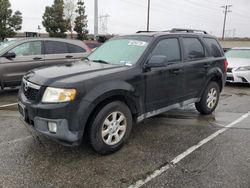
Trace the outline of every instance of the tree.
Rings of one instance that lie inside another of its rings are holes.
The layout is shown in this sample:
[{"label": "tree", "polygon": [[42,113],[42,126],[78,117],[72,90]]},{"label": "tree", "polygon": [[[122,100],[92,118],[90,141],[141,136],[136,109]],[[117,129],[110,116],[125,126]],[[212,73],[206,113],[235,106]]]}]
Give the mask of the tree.
[{"label": "tree", "polygon": [[21,30],[22,26],[22,14],[20,11],[16,11],[13,15],[12,12],[11,5],[9,1],[10,0],[0,0],[0,37],[0,41],[4,40],[7,37],[12,37],[16,35],[16,31],[17,31]]},{"label": "tree", "polygon": [[46,30],[49,34],[50,37],[54,37],[65,38],[67,35],[65,33],[67,30],[67,22],[64,18],[64,1],[62,0],[54,0],[54,4],[50,7],[48,5],[45,9],[45,12],[43,16],[43,21],[42,23]]},{"label": "tree", "polygon": [[82,40],[88,39],[87,38],[88,31],[87,28],[87,15],[85,15],[85,9],[84,2],[82,0],[78,0],[77,5],[77,7],[76,12],[78,16],[76,17],[75,21],[75,25],[74,30],[77,34],[77,39]]},{"label": "tree", "polygon": [[65,18],[67,22],[67,28],[71,35],[71,38],[73,38],[74,21],[75,17],[75,12],[76,6],[75,1],[77,0],[65,0],[64,3],[64,10]]}]

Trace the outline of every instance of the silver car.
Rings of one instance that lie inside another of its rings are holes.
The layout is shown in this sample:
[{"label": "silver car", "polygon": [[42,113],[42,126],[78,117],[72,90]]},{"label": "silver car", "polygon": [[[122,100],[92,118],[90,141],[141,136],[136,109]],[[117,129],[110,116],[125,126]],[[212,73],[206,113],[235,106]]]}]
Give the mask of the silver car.
[{"label": "silver car", "polygon": [[81,59],[86,56],[90,53],[90,49],[81,41],[77,40],[73,40],[53,38],[23,38],[25,39],[11,40],[0,44],[0,87],[2,88],[10,86],[16,86],[20,84],[23,76],[26,73],[30,70],[44,66],[49,66],[63,64]]},{"label": "silver car", "polygon": [[227,58],[228,63],[227,76],[227,82],[240,83],[246,83],[250,84],[250,47],[242,47],[240,48],[233,48],[227,52],[226,51],[225,55]]}]

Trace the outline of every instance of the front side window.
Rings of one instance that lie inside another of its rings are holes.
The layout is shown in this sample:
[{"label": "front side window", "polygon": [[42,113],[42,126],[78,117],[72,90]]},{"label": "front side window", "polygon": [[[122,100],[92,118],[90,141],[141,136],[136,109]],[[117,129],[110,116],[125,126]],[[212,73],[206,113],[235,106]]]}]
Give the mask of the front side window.
[{"label": "front side window", "polygon": [[152,53],[152,56],[166,56],[168,63],[179,61],[181,60],[181,55],[179,43],[177,38],[171,38],[169,39],[165,39],[160,41],[156,46]]},{"label": "front side window", "polygon": [[67,44],[63,42],[51,41],[45,41],[45,50],[46,54],[61,54],[68,53],[68,51]]},{"label": "front side window", "polygon": [[24,56],[41,55],[42,53],[42,45],[41,41],[35,41],[31,42],[27,42],[20,45],[16,47],[9,51],[11,53],[15,53],[16,55],[16,57]]},{"label": "front side window", "polygon": [[250,49],[232,49],[225,53],[225,56],[228,58],[243,58],[250,59]]},{"label": "front side window", "polygon": [[193,60],[203,58],[205,57],[205,54],[204,49],[200,41],[198,40],[200,39],[194,38],[183,38],[184,54],[185,59],[188,60]]},{"label": "front side window", "polygon": [[98,48],[92,53],[88,56],[89,60],[94,61],[102,60],[111,64],[122,65],[134,65],[139,59],[143,53],[146,49],[149,43],[150,40],[151,42],[151,37],[133,37],[129,38],[121,38],[115,39],[108,41]]}]

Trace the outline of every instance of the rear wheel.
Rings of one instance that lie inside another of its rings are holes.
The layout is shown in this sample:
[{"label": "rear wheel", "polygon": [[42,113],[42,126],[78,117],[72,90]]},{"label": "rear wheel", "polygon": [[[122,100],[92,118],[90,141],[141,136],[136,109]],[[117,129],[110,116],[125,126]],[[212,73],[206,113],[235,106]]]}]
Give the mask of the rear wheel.
[{"label": "rear wheel", "polygon": [[130,111],[126,104],[122,102],[116,101],[117,102],[112,102],[103,107],[97,114],[90,129],[90,142],[92,147],[97,153],[104,154],[109,154],[114,152],[120,149],[128,138],[130,134],[132,127],[132,116]]},{"label": "rear wheel", "polygon": [[197,110],[198,111],[202,114],[206,114],[204,115],[210,114],[214,111],[218,104],[220,93],[220,91],[218,83],[214,82],[210,82],[204,92],[202,96],[200,101],[197,103],[195,103],[195,106]]}]

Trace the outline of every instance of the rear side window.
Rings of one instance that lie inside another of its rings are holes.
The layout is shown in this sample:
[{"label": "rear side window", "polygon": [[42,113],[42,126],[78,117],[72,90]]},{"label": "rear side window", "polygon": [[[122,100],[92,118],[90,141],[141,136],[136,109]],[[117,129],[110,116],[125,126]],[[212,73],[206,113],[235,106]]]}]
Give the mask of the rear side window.
[{"label": "rear side window", "polygon": [[218,43],[215,39],[211,38],[204,38],[205,41],[209,49],[210,53],[211,56],[216,57],[222,57],[221,49]]},{"label": "rear side window", "polygon": [[45,41],[45,48],[46,54],[59,54],[68,53],[68,51],[67,44],[63,42],[51,41]]},{"label": "rear side window", "polygon": [[205,56],[204,48],[203,47],[199,39],[195,38],[183,38],[184,54],[184,56],[186,60],[190,60],[204,58]]},{"label": "rear side window", "polygon": [[85,49],[79,46],[71,44],[68,43],[67,46],[68,44],[69,53],[84,53],[87,51]]},{"label": "rear side window", "polygon": [[165,39],[160,41],[155,48],[152,53],[153,56],[158,55],[162,56],[166,56],[168,61],[168,62],[172,62],[179,61],[181,60],[181,56],[179,43],[177,38],[168,38],[170,39]]}]

